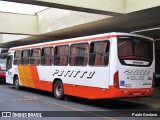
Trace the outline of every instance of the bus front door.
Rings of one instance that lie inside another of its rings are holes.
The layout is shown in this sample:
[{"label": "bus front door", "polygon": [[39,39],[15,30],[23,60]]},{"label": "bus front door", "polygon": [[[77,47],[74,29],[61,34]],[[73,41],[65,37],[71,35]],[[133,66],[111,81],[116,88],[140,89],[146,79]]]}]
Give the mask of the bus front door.
[{"label": "bus front door", "polygon": [[6,83],[7,83],[13,84],[13,80],[12,77],[13,77],[12,74],[13,73],[12,69],[13,71],[12,66],[13,57],[14,56],[11,55],[7,56],[6,67]]}]

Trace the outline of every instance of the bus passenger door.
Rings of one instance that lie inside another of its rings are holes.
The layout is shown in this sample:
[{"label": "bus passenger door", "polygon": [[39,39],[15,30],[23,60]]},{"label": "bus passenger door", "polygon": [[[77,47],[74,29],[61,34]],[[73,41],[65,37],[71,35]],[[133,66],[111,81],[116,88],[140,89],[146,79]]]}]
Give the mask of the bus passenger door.
[{"label": "bus passenger door", "polygon": [[12,64],[13,60],[12,62],[13,58],[13,57],[14,56],[11,55],[7,56],[6,67],[6,83],[14,84],[13,83],[13,78],[12,80],[13,77],[13,73]]}]

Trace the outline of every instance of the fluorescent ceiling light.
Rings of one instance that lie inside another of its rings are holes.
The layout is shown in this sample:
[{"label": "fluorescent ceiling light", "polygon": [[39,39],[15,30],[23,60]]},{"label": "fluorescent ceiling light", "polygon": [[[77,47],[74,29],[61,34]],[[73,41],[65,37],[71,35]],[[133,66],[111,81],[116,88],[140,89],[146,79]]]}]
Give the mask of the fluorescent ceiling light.
[{"label": "fluorescent ceiling light", "polygon": [[36,13],[48,8],[49,7],[46,7],[34,5],[25,4],[12,2],[0,1],[0,11],[5,12],[18,13],[23,14],[27,14],[34,15]]},{"label": "fluorescent ceiling light", "polygon": [[159,30],[160,28],[160,27],[157,27],[155,28],[144,29],[142,30],[133,31],[130,33],[136,33],[149,31],[155,30]]}]

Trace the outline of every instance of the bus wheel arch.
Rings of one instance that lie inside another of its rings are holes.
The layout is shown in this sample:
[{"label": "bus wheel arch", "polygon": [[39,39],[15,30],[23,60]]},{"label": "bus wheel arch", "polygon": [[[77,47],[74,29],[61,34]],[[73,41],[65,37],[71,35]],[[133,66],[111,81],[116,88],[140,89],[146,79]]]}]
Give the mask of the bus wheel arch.
[{"label": "bus wheel arch", "polygon": [[19,84],[19,78],[17,74],[15,74],[13,78],[13,82],[15,89],[19,90],[21,86]]},{"label": "bus wheel arch", "polygon": [[64,99],[64,89],[62,80],[58,78],[56,78],[55,80],[54,78],[53,85],[53,90],[52,90],[54,94],[54,96],[55,98],[60,100]]}]

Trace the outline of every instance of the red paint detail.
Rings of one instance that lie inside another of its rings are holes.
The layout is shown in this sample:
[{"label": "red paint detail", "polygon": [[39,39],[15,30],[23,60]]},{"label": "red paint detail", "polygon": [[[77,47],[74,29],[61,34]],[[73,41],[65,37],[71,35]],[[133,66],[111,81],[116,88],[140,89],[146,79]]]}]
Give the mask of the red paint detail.
[{"label": "red paint detail", "polygon": [[151,61],[148,59],[143,57],[135,56],[123,56],[118,58],[122,60],[125,59],[131,59],[142,60]]},{"label": "red paint detail", "polygon": [[118,70],[114,75],[114,86],[115,88],[119,88],[119,77]]}]

